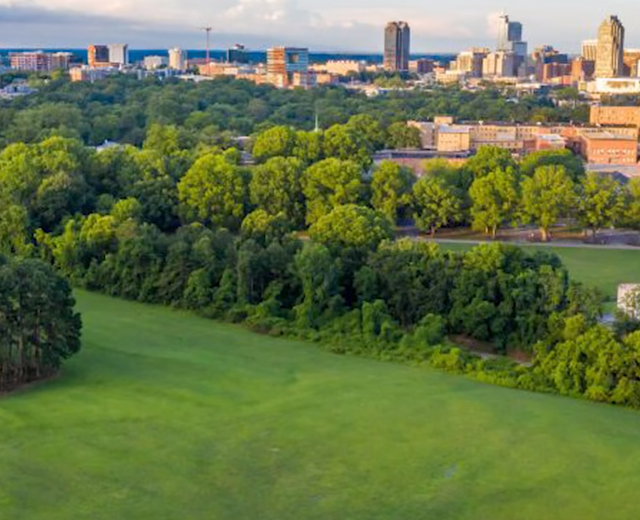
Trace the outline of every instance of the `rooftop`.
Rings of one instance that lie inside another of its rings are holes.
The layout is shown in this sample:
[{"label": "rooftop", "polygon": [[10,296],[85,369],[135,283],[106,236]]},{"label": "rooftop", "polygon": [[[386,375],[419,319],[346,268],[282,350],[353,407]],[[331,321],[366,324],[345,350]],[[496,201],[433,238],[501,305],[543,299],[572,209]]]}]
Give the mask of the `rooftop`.
[{"label": "rooftop", "polygon": [[625,135],[620,135],[604,131],[599,132],[595,132],[582,135],[585,139],[596,140],[615,140],[622,141],[637,142],[636,138]]}]

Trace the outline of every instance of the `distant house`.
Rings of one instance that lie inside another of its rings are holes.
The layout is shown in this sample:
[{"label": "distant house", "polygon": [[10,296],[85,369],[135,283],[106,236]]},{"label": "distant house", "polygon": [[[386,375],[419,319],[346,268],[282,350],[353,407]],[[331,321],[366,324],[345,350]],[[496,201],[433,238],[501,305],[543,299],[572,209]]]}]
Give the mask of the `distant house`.
[{"label": "distant house", "polygon": [[99,153],[110,149],[117,148],[122,148],[122,145],[116,142],[105,140],[103,144],[100,145],[95,147],[95,150]]}]

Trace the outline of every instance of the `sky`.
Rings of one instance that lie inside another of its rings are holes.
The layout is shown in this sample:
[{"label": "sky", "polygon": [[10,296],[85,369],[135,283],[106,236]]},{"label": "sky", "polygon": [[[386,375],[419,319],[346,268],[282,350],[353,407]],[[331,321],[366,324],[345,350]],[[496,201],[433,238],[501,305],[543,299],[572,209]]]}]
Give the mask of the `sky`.
[{"label": "sky", "polygon": [[390,20],[408,20],[412,30],[412,52],[457,52],[473,46],[495,46],[495,20],[502,10],[513,19],[524,24],[524,38],[532,47],[548,43],[563,51],[578,52],[582,40],[596,37],[598,24],[609,14],[619,15],[626,27],[628,47],[640,47],[640,3],[636,0],[607,0],[606,6],[592,0],[500,0],[496,3],[482,0],[446,0],[442,1],[410,0],[0,0],[0,48],[84,48],[90,43],[129,43],[131,47],[141,49],[158,49],[178,46],[190,49],[203,48],[205,39],[200,27],[213,26],[212,48],[223,48],[240,42],[253,49],[262,49],[272,45],[302,45],[316,51],[381,52],[384,26]]}]

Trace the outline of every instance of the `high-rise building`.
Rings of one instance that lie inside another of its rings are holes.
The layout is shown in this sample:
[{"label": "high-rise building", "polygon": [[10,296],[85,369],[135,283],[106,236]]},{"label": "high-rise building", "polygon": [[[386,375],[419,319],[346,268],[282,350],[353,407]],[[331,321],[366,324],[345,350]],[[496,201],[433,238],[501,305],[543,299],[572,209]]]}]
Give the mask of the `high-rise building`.
[{"label": "high-rise building", "polygon": [[109,57],[108,61],[113,65],[123,67],[129,65],[129,49],[127,44],[108,44],[109,53]]},{"label": "high-rise building", "polygon": [[513,42],[522,42],[523,30],[522,23],[510,21],[509,16],[505,14],[500,16],[499,22],[498,43],[497,51],[513,51]]},{"label": "high-rise building", "polygon": [[471,77],[478,78],[482,77],[483,73],[483,63],[490,51],[486,48],[473,48],[468,51],[461,52],[451,66],[451,70],[466,74]]},{"label": "high-rise building", "polygon": [[597,58],[598,39],[593,40],[586,40],[582,42],[581,55],[582,58],[587,61],[591,61],[595,62]]},{"label": "high-rise building", "polygon": [[404,72],[409,70],[410,44],[411,35],[409,25],[405,22],[389,22],[385,28],[384,57],[384,68],[388,71],[395,71]]},{"label": "high-rise building", "polygon": [[187,68],[187,54],[183,49],[179,48],[173,48],[168,50],[169,59],[168,63],[170,69],[181,71],[185,71]]},{"label": "high-rise building", "polygon": [[514,57],[514,71],[505,71],[505,76],[525,76],[527,72],[527,65],[528,45],[523,39],[523,25],[519,22],[511,21],[508,15],[502,14],[499,19],[498,42],[497,51],[503,53],[513,53]]},{"label": "high-rise building", "polygon": [[105,67],[110,66],[110,58],[109,47],[105,45],[90,45],[88,49],[88,63],[90,68],[94,68]]},{"label": "high-rise building", "polygon": [[282,47],[274,47],[267,50],[267,78],[268,82],[280,88],[286,88],[294,86],[309,87],[309,54],[308,49],[304,48]]},{"label": "high-rise building", "polygon": [[[537,81],[545,83],[554,78],[565,75],[564,72],[570,71],[569,58],[567,54],[560,53],[550,45],[546,45],[537,48],[532,52],[531,57],[533,64],[534,75]],[[570,75],[568,72],[566,75]]]},{"label": "high-rise building", "polygon": [[483,61],[483,77],[512,77],[516,68],[516,55],[511,51],[497,51],[486,56]]},{"label": "high-rise building", "polygon": [[409,61],[409,72],[416,74],[422,75],[432,73],[434,69],[434,62],[432,59],[424,58],[420,58],[418,59]]},{"label": "high-rise building", "polygon": [[622,76],[624,71],[624,63],[623,59],[625,30],[620,20],[617,16],[609,16],[601,25],[599,29],[598,36],[596,63],[596,72],[595,74],[597,78],[614,78]]},{"label": "high-rise building", "polygon": [[247,49],[244,45],[237,44],[227,50],[227,63],[245,64],[249,62],[249,57]]}]

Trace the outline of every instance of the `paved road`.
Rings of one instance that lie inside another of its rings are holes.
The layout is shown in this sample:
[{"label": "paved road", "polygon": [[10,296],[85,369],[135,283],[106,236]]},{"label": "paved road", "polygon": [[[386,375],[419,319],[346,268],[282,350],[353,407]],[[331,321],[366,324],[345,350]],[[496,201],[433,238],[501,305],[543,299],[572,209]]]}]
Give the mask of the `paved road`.
[{"label": "paved road", "polygon": [[[596,245],[564,241],[558,241],[545,243],[541,242],[505,241],[496,240],[496,242],[501,243],[520,246],[539,247],[569,248],[588,249],[631,250],[640,252],[640,247],[623,244],[616,244]],[[477,245],[491,243],[495,242],[478,240],[436,238],[435,242],[445,244],[456,244]],[[434,240],[426,237],[418,237],[419,240],[428,242]]]}]

